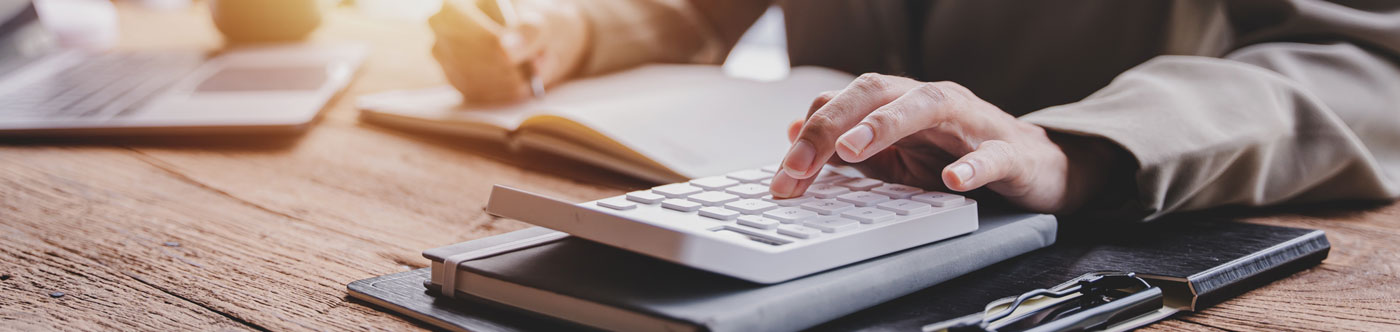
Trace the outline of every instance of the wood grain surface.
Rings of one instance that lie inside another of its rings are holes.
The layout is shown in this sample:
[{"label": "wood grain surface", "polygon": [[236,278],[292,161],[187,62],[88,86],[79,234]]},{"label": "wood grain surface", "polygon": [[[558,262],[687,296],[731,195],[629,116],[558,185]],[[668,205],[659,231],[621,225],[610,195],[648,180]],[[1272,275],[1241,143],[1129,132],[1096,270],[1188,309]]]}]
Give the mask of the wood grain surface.
[{"label": "wood grain surface", "polygon": [[[329,106],[318,123],[302,135],[274,137],[240,137],[5,139],[0,150],[0,330],[413,330],[427,327],[347,298],[345,285],[351,281],[425,266],[421,250],[522,228],[525,223],[489,217],[481,211],[491,184],[507,184],[575,200],[593,199],[648,185],[608,171],[549,156],[511,154],[494,144],[404,133],[358,123],[352,97],[384,90],[432,86],[446,82],[428,51],[433,38],[425,23],[368,18],[353,10],[335,10],[312,38],[314,42],[368,41],[374,51],[348,91]],[[1212,308],[1150,326],[1149,330],[1400,330],[1400,205],[1342,204],[1245,213],[1252,222],[1325,229],[1334,247],[1325,263]],[[156,13],[121,5],[122,49],[217,49],[222,43],[203,6]]]}]

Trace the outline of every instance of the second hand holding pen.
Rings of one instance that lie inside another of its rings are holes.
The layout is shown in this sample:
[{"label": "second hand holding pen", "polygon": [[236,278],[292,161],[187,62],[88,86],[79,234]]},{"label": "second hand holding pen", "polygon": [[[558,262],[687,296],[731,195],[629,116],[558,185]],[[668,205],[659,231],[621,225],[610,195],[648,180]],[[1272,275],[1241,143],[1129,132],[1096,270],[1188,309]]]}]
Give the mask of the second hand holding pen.
[{"label": "second hand holding pen", "polygon": [[[530,86],[532,94],[534,98],[540,98],[544,97],[544,84],[542,78],[536,73],[536,69],[533,59],[520,64],[518,68]],[[519,27],[519,18],[511,0],[495,0],[497,6],[501,14],[504,25],[508,28]]]}]

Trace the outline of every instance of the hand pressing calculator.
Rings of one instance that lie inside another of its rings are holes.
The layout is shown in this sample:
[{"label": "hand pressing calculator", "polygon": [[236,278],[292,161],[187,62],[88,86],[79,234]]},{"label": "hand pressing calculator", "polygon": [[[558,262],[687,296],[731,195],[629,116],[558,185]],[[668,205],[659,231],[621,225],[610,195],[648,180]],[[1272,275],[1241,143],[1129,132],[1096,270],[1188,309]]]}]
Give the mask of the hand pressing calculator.
[{"label": "hand pressing calculator", "polygon": [[745,170],[661,186],[589,202],[573,204],[502,186],[495,186],[486,210],[495,215],[513,218],[589,240],[700,269],[760,283],[776,283],[975,231],[978,226],[976,201],[951,193],[925,191],[920,188],[863,177],[852,169],[828,166],[818,177],[801,198],[777,199],[769,195],[768,184],[777,167]]}]

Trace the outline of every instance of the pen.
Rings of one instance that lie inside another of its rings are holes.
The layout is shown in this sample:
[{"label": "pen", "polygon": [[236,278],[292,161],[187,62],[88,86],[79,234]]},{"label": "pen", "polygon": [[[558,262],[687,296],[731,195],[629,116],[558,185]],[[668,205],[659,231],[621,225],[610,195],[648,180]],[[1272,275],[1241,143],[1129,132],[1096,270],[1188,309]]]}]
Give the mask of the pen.
[{"label": "pen", "polygon": [[[530,86],[533,97],[541,99],[544,95],[544,85],[542,79],[537,75],[532,60],[521,64],[519,69]],[[518,26],[518,15],[513,6],[512,0],[495,0],[504,22],[507,27],[511,27]]]}]

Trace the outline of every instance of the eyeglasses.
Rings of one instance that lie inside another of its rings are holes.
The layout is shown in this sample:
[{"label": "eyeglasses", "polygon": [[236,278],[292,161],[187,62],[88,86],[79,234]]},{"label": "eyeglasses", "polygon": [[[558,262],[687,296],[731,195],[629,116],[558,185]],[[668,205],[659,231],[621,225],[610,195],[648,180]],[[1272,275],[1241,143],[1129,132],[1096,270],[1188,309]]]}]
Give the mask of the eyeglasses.
[{"label": "eyeglasses", "polygon": [[1133,273],[1115,272],[1098,272],[1084,275],[1048,289],[1036,289],[1017,296],[995,300],[988,304],[982,312],[935,324],[924,326],[923,331],[948,331],[952,332],[983,331],[1011,332],[1016,331],[1036,331],[1125,330],[1135,328],[1176,313],[1174,309],[1164,308],[1164,298],[1161,289],[1153,286]]}]

